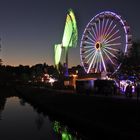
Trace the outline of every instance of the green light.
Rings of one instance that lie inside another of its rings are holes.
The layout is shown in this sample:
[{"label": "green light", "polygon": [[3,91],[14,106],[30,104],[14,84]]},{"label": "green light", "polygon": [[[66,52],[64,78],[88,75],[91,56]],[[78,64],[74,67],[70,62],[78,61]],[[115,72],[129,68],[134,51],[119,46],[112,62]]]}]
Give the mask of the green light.
[{"label": "green light", "polygon": [[59,122],[55,121],[53,125],[53,128],[56,133],[59,133],[61,127]]},{"label": "green light", "polygon": [[70,134],[66,132],[62,132],[62,140],[72,140],[72,138],[71,134]]},{"label": "green light", "polygon": [[64,50],[65,54],[64,53],[64,57],[66,61],[67,62],[65,62],[68,69],[68,50],[69,48],[76,47],[78,38],[78,32],[77,25],[74,13],[71,9],[69,9],[66,19],[65,27],[64,28],[64,32],[62,40],[62,44],[57,45],[56,44],[54,49],[55,51],[55,64],[57,68],[58,69],[59,69],[58,67],[60,62],[62,53],[62,49]]},{"label": "green light", "polygon": [[56,44],[54,48],[55,58],[55,64],[57,67],[60,62],[62,50],[62,45],[61,44],[57,44],[57,46]]},{"label": "green light", "polygon": [[60,122],[56,121],[54,121],[53,126],[54,131],[59,134],[61,135],[62,140],[77,140],[77,138],[71,135],[68,130],[67,127],[63,126],[60,125]]},{"label": "green light", "polygon": [[66,20],[66,24],[65,25],[63,37],[62,42],[62,46],[67,48],[70,47],[76,47],[78,38],[78,33],[76,21],[75,16],[72,10],[70,9],[68,12]]}]

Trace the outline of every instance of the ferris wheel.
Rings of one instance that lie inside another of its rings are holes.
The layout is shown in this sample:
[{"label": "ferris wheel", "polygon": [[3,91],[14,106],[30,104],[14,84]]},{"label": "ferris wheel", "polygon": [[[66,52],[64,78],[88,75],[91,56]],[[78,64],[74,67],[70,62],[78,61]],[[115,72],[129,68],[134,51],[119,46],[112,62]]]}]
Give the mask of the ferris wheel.
[{"label": "ferris wheel", "polygon": [[80,47],[80,55],[82,64],[84,68],[87,73],[98,73],[105,72],[112,73],[116,72],[119,68],[121,64],[119,59],[121,55],[126,55],[129,47],[132,46],[132,36],[130,33],[130,28],[127,23],[126,20],[122,19],[122,17],[113,12],[109,11],[105,11],[98,14],[90,20],[90,21],[87,25],[82,36]]}]

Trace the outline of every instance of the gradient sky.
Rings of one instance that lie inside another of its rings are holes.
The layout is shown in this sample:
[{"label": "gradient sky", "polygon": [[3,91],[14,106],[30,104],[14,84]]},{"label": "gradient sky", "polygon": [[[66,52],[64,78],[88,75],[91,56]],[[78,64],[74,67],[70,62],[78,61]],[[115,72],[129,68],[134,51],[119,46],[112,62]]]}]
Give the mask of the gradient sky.
[{"label": "gradient sky", "polygon": [[131,27],[132,32],[134,40],[140,39],[140,0],[0,0],[0,36],[2,40],[1,42],[2,46],[2,51],[0,55],[3,60],[3,64],[16,66],[20,64],[25,65],[33,65],[39,63],[43,63],[45,62],[50,65],[54,64],[54,60],[53,56],[54,56],[53,48],[54,44],[59,44],[62,40],[63,33],[67,11],[70,7],[74,10],[77,21],[79,33],[79,38],[77,48],[69,50],[69,66],[80,64],[80,57],[79,52],[80,40],[83,32],[86,25],[92,17],[101,12],[105,10],[110,10],[118,14],[122,15],[123,18],[125,18]]}]

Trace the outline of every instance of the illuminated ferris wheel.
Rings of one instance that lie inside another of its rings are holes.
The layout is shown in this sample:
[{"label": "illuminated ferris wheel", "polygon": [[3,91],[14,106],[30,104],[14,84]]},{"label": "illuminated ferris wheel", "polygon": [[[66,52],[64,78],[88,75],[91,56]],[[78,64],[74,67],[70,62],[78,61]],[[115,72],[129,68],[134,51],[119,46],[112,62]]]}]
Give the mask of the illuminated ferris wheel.
[{"label": "illuminated ferris wheel", "polygon": [[105,11],[98,14],[90,20],[90,21],[87,25],[82,36],[80,47],[80,51],[81,61],[84,68],[87,73],[95,73],[106,72],[113,73],[118,70],[121,64],[119,60],[120,58],[120,54],[125,55],[127,54],[128,48],[132,45],[131,40],[132,37],[130,33],[130,28],[125,20],[120,16],[115,13],[109,11]]}]

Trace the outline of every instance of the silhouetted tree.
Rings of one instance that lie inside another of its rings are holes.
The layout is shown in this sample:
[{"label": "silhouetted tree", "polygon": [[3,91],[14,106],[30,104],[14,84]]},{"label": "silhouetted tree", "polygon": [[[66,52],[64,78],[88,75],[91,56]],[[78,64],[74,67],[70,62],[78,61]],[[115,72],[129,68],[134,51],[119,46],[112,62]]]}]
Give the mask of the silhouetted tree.
[{"label": "silhouetted tree", "polygon": [[120,54],[120,58],[119,60],[122,64],[120,70],[119,69],[120,73],[124,73],[128,75],[137,75],[140,71],[140,41],[136,41],[138,42],[133,42],[132,46],[129,51],[128,55],[125,55],[124,58],[122,54],[122,57]]},{"label": "silhouetted tree", "polygon": [[2,64],[2,59],[0,59],[0,67]]}]

